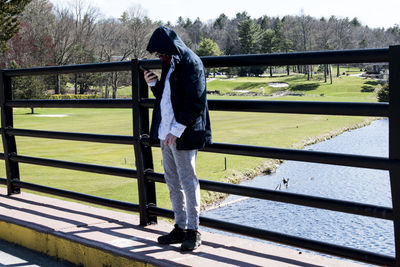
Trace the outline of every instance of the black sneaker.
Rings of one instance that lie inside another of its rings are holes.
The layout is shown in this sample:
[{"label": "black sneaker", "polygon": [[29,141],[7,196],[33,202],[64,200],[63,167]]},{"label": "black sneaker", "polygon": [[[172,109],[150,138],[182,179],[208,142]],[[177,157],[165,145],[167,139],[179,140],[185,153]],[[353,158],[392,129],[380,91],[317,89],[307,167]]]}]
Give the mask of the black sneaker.
[{"label": "black sneaker", "polygon": [[184,251],[192,251],[198,248],[201,244],[201,235],[198,231],[194,230],[187,230],[185,239],[182,244],[181,246],[181,250]]},{"label": "black sneaker", "polygon": [[158,237],[158,243],[161,244],[171,244],[182,243],[185,239],[185,231],[176,224],[175,224],[174,228],[169,234]]}]

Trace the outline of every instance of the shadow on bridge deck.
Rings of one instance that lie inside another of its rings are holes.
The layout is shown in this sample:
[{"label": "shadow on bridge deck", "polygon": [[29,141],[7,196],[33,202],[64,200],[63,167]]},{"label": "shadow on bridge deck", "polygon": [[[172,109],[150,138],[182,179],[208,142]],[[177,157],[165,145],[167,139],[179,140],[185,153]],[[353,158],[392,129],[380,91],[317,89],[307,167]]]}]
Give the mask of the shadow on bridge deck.
[{"label": "shadow on bridge deck", "polygon": [[18,195],[7,196],[5,188],[0,188],[0,238],[49,255],[83,266],[202,266],[359,266],[358,264],[306,253],[301,253],[297,250],[275,246],[245,239],[206,232],[202,232],[203,245],[194,252],[180,252],[179,245],[161,246],[156,242],[157,236],[164,234],[172,229],[172,225],[164,221],[160,221],[157,225],[143,227],[139,225],[139,219],[137,215],[98,208],[72,202],[26,193],[22,193]]}]

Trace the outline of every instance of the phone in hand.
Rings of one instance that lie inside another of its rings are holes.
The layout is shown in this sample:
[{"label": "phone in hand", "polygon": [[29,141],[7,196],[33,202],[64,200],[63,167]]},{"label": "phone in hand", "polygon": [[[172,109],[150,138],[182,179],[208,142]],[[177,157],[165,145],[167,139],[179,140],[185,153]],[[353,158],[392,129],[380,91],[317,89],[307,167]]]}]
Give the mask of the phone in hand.
[{"label": "phone in hand", "polygon": [[139,64],[139,68],[143,71],[145,72],[146,71],[150,71],[150,70],[140,65]]}]

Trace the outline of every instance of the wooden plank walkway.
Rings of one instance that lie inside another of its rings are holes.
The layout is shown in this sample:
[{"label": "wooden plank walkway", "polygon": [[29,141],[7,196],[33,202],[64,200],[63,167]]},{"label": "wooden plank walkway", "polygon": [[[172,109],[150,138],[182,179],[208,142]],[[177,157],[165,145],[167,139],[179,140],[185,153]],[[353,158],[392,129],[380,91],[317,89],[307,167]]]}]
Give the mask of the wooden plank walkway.
[{"label": "wooden plank walkway", "polygon": [[7,196],[5,188],[0,188],[0,238],[72,263],[83,266],[210,266],[308,266],[312,267],[321,266],[363,266],[353,262],[306,253],[299,250],[281,247],[241,238],[222,235],[203,231],[202,235],[203,245],[197,250],[193,252],[181,252],[178,245],[163,246],[158,244],[156,240],[159,235],[169,232],[172,228],[171,224],[162,220],[156,225],[145,227],[139,226],[139,219],[137,215],[88,206],[82,204],[23,192],[19,195]]}]

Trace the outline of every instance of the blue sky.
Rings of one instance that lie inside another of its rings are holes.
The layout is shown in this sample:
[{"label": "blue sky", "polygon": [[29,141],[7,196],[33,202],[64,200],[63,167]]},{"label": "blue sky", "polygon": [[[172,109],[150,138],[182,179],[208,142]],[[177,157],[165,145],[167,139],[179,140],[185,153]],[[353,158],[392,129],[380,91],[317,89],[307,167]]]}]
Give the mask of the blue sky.
[{"label": "blue sky", "polygon": [[[169,21],[175,23],[178,17],[180,16],[194,20],[198,17],[204,22],[210,19],[215,19],[223,12],[230,18],[234,17],[237,12],[247,11],[249,15],[255,18],[265,15],[270,16],[298,15],[303,10],[304,14],[319,18],[323,16],[328,18],[332,15],[343,18],[347,17],[351,18],[358,17],[363,25],[367,25],[372,28],[379,27],[387,28],[400,23],[400,0],[383,0],[379,1],[365,0],[361,1],[353,0],[284,0],[277,1],[265,0],[195,0],[107,0],[86,0],[86,2],[99,8],[104,17],[118,17],[128,8],[140,5],[141,7],[152,20],[161,20],[165,22]],[[56,4],[64,4],[68,1],[62,0],[49,0]]]}]

